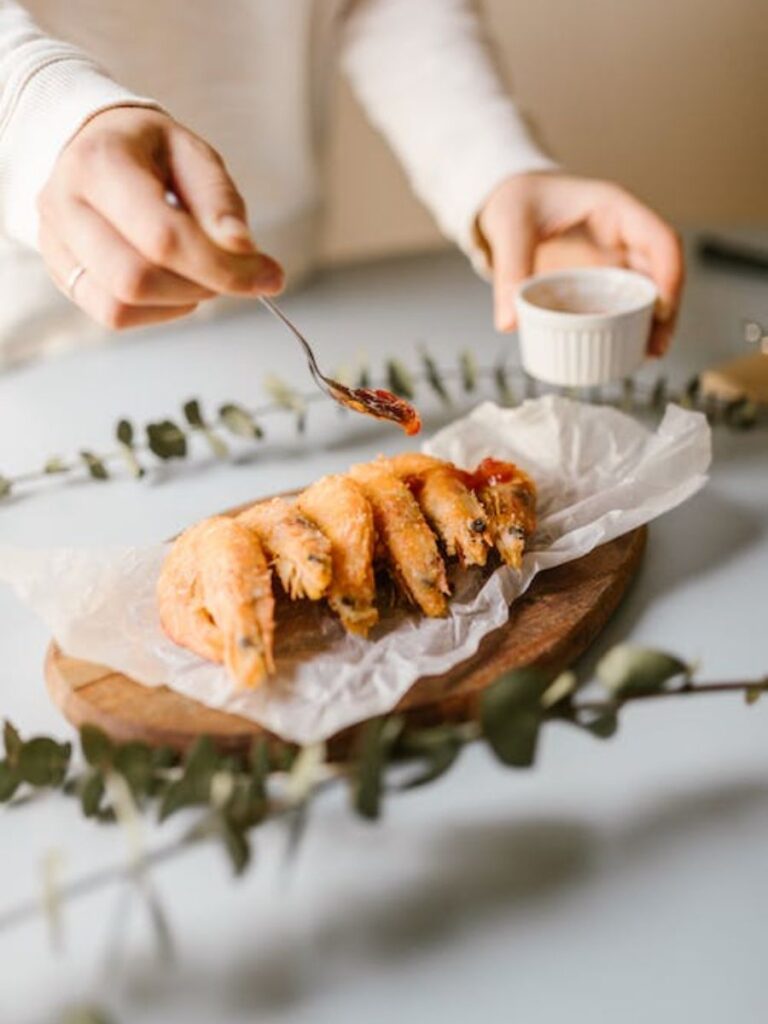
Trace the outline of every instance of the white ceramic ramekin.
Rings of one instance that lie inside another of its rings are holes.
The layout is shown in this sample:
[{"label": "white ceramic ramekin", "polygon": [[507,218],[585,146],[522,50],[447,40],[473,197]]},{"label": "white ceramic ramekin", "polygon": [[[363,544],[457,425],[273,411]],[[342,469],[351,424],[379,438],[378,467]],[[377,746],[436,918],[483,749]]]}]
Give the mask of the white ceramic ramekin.
[{"label": "white ceramic ramekin", "polygon": [[547,383],[564,386],[595,386],[624,378],[635,372],[644,361],[657,293],[656,285],[644,275],[624,269],[600,267],[567,270],[538,275],[527,279],[519,288],[516,299],[522,364],[528,374]]}]

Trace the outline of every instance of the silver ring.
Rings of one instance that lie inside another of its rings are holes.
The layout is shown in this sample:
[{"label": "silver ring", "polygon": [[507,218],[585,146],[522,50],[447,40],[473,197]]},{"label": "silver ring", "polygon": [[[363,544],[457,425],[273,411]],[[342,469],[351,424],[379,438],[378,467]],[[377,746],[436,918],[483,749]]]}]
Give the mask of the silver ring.
[{"label": "silver ring", "polygon": [[87,269],[82,265],[78,265],[73,268],[68,277],[66,283],[66,290],[70,299],[74,299],[74,291],[78,282]]}]

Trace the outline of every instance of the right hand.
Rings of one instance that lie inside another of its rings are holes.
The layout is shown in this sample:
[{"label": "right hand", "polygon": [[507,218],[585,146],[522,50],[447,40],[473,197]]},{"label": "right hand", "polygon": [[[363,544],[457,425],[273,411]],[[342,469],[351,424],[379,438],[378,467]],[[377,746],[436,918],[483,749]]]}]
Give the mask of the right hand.
[{"label": "right hand", "polygon": [[[44,261],[55,283],[66,294],[71,273],[78,265],[86,268],[68,297],[96,321],[113,330],[177,319],[191,312],[202,301],[218,295],[256,296],[277,294],[283,286],[283,270],[277,262],[257,250],[248,230],[244,203],[219,156],[209,145],[162,112],[135,107],[118,107],[96,114],[66,145],[37,201],[40,217],[39,244]],[[180,199],[180,207],[170,205],[165,194],[170,190]]]}]

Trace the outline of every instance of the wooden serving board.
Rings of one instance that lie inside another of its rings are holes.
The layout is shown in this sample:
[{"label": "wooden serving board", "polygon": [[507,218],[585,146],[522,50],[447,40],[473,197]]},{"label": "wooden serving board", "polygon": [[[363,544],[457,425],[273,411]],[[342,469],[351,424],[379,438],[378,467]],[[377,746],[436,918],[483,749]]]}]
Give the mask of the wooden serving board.
[{"label": "wooden serving board", "polygon": [[[511,606],[509,622],[485,638],[474,656],[442,676],[425,677],[416,682],[397,707],[408,719],[423,724],[465,720],[476,714],[480,693],[506,670],[534,664],[556,672],[572,664],[598,634],[617,607],[640,564],[648,532],[644,526],[598,548],[580,559],[537,575],[528,591]],[[276,744],[280,742],[249,720],[207,707],[165,687],[146,687],[119,673],[65,655],[52,643],[46,657],[45,674],[51,696],[73,726],[92,722],[118,741],[137,740],[184,750],[201,735],[211,735],[223,750],[245,749],[256,736],[266,736]],[[344,756],[360,726],[345,730],[330,742],[332,756]]]}]

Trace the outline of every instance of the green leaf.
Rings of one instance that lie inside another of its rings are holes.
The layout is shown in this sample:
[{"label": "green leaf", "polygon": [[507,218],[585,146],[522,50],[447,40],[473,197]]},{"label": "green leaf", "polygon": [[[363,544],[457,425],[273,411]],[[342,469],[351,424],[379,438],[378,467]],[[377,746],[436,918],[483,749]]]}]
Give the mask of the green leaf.
[{"label": "green leaf", "polygon": [[361,734],[360,756],[357,761],[353,792],[353,805],[358,814],[368,820],[376,820],[380,814],[384,771],[391,751],[403,726],[402,717],[377,717],[366,724]]},{"label": "green leaf", "polygon": [[109,473],[103,460],[94,453],[87,450],[83,450],[79,453],[81,459],[85,465],[92,479],[99,481],[105,481],[109,479]]},{"label": "green leaf", "polygon": [[157,457],[163,460],[187,457],[187,438],[183,431],[172,420],[163,420],[155,423],[149,423],[146,427],[147,442],[150,449]]},{"label": "green leaf", "polygon": [[188,424],[192,427],[198,429],[202,429],[206,427],[202,414],[199,400],[193,398],[184,403],[183,408],[183,414]]},{"label": "green leaf", "polygon": [[460,353],[459,359],[462,383],[464,391],[468,393],[475,390],[477,381],[477,365],[474,353],[470,350],[465,350]]},{"label": "green leaf", "polygon": [[114,748],[111,740],[100,728],[91,724],[84,724],[80,729],[80,743],[84,758],[89,765],[102,768],[111,765]]},{"label": "green leaf", "polygon": [[418,758],[424,762],[423,770],[409,778],[400,788],[406,790],[419,787],[434,781],[449,771],[456,761],[463,747],[462,739],[457,731],[449,726],[438,726],[428,729],[407,731],[398,742],[396,751],[404,756]]},{"label": "green leaf", "polygon": [[20,734],[7,718],[4,722],[3,733],[4,747],[7,759],[11,766],[17,765],[19,757],[23,744]]},{"label": "green leaf", "polygon": [[257,738],[252,742],[249,754],[249,763],[251,771],[251,789],[254,796],[262,800],[267,800],[267,781],[270,769],[269,750],[267,742],[264,738]]},{"label": "green leaf", "polygon": [[756,703],[761,698],[768,688],[768,678],[762,682],[751,685],[747,687],[744,694],[745,698],[745,702],[749,705]]},{"label": "green leaf", "polygon": [[481,707],[481,720],[482,732],[496,757],[504,764],[515,767],[529,767],[535,758],[539,729],[543,715],[541,699],[550,683],[549,675],[534,667],[514,670],[503,676],[484,692]]},{"label": "green leaf", "polygon": [[181,779],[170,784],[163,795],[158,812],[158,819],[161,823],[180,810],[199,803],[187,782]]},{"label": "green leaf", "polygon": [[578,684],[577,676],[571,671],[564,671],[558,675],[548,687],[542,696],[541,704],[545,709],[549,709],[572,695],[577,688]]},{"label": "green leaf", "polygon": [[415,389],[413,379],[410,373],[404,365],[398,359],[390,359],[386,363],[388,387],[395,394],[408,400],[412,400],[415,396]]},{"label": "green leaf", "polygon": [[304,398],[294,389],[275,375],[268,375],[264,381],[265,388],[278,405],[295,413],[296,417],[297,428],[300,433],[304,431],[306,423],[306,404]]},{"label": "green leaf", "polygon": [[6,802],[12,798],[16,791],[21,781],[17,772],[5,759],[0,762],[0,802]]},{"label": "green leaf", "polygon": [[132,423],[128,420],[124,418],[118,421],[115,430],[115,435],[118,442],[122,445],[128,448],[133,448],[134,442],[134,429]]},{"label": "green leaf", "polygon": [[597,738],[604,739],[612,737],[618,729],[619,721],[616,707],[607,705],[595,713],[579,717],[578,724]]},{"label": "green leaf", "polygon": [[48,737],[36,737],[24,743],[19,754],[18,773],[22,780],[36,787],[61,785],[65,777],[71,754],[71,743],[60,744]]},{"label": "green leaf", "polygon": [[445,386],[438,365],[425,348],[422,352],[422,359],[428,383],[436,394],[445,405],[452,405],[452,399]]},{"label": "green leaf", "polygon": [[70,468],[64,460],[57,456],[52,456],[44,462],[43,471],[46,475],[54,475],[68,472],[69,468]]},{"label": "green leaf", "polygon": [[233,435],[248,439],[259,439],[263,437],[263,431],[250,413],[242,407],[233,403],[225,403],[219,409],[218,414],[222,423]]},{"label": "green leaf", "polygon": [[167,769],[172,767],[177,764],[179,760],[179,756],[174,749],[168,746],[162,746],[160,747],[152,748],[152,761],[154,769]]},{"label": "green leaf", "polygon": [[139,742],[131,742],[119,746],[116,751],[113,762],[113,766],[116,771],[123,775],[130,788],[135,799],[145,796],[150,790],[153,781],[154,771],[153,756],[151,748],[146,744]]},{"label": "green leaf", "polygon": [[658,410],[662,410],[666,406],[668,397],[667,388],[667,378],[664,376],[659,376],[655,384],[651,397],[651,403],[654,408]]},{"label": "green leaf", "polygon": [[221,833],[225,848],[231,862],[236,875],[241,875],[249,864],[251,857],[251,851],[248,837],[245,831],[237,828],[225,818],[222,818],[221,827]]},{"label": "green leaf", "polygon": [[367,364],[363,364],[360,368],[356,384],[356,387],[361,388],[371,388],[371,381],[370,372]]},{"label": "green leaf", "polygon": [[105,785],[104,778],[98,770],[92,770],[85,776],[80,793],[81,806],[84,816],[89,818],[98,817],[101,811],[101,805],[105,791]]},{"label": "green leaf", "polygon": [[498,362],[494,368],[494,382],[496,387],[499,400],[503,406],[511,406],[515,404],[515,398],[509,386],[507,378],[507,370],[504,360]]},{"label": "green leaf", "polygon": [[6,477],[0,475],[0,501],[10,495],[12,490],[12,481]]},{"label": "green leaf", "polygon": [[690,676],[690,667],[679,659],[664,652],[622,644],[614,647],[605,654],[598,663],[596,670],[597,677],[605,689],[617,697],[622,698],[643,694],[658,692],[672,678],[679,675]]}]

